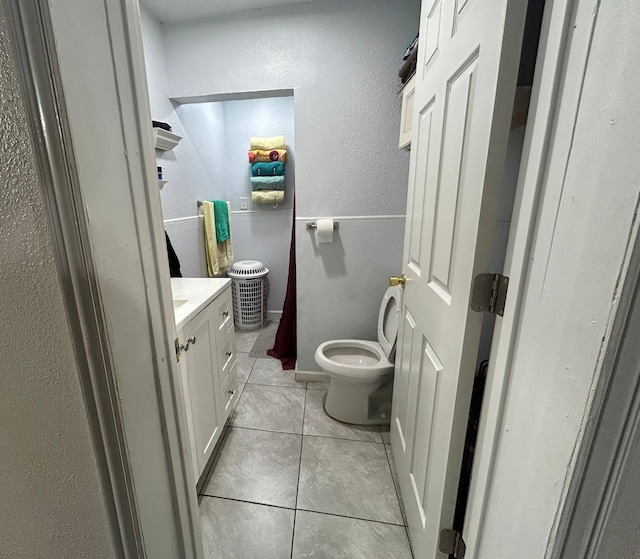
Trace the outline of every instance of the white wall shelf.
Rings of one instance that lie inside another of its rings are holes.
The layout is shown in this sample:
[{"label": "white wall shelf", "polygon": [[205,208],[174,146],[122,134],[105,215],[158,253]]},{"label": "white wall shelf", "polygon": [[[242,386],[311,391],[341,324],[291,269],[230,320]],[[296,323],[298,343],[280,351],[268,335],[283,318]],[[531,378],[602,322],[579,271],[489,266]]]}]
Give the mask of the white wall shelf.
[{"label": "white wall shelf", "polygon": [[168,181],[162,180],[158,180],[159,185],[159,189],[162,190],[165,185]]},{"label": "white wall shelf", "polygon": [[182,137],[167,131],[161,128],[153,127],[153,133],[155,148],[161,150],[166,151],[171,150],[178,144]]}]

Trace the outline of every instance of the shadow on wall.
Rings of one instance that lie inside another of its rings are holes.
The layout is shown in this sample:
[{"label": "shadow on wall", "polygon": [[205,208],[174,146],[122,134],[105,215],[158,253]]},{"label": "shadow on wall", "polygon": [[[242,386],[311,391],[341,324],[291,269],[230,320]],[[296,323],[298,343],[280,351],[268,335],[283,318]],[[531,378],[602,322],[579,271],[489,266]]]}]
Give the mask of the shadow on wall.
[{"label": "shadow on wall", "polygon": [[345,250],[338,230],[334,232],[333,242],[329,243],[318,243],[314,229],[308,229],[306,233],[310,236],[315,258],[320,257],[327,277],[334,278],[347,276],[346,275]]}]

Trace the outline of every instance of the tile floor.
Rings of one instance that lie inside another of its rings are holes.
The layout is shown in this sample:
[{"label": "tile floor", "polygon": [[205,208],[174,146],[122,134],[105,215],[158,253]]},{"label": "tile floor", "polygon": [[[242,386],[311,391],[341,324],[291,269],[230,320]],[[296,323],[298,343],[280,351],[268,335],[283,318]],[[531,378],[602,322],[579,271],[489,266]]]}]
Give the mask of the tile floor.
[{"label": "tile floor", "polygon": [[258,333],[236,333],[239,387],[241,395],[200,497],[200,509],[206,558],[231,559],[304,559],[412,559],[396,483],[387,428],[347,426],[326,416],[323,407],[327,384],[296,382],[292,371],[282,371],[279,361],[269,358],[250,358],[249,354]]}]

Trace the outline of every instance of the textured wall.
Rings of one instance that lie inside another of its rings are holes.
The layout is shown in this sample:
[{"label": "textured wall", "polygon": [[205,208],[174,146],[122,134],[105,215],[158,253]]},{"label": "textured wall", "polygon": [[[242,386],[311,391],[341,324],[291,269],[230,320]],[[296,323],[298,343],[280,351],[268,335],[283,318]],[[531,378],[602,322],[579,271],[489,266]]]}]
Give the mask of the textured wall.
[{"label": "textured wall", "polygon": [[[161,192],[165,228],[180,259],[183,273],[186,277],[207,276],[203,237],[203,222],[197,216],[197,200],[217,198],[231,200],[233,211],[234,256],[236,260],[255,259],[263,261],[270,271],[269,284],[268,311],[282,311],[286,291],[295,173],[294,105],[292,96],[217,102],[183,104],[175,108],[168,98],[162,26],[144,5],[141,14],[146,66],[152,117],[169,122],[175,132],[183,137],[177,147],[168,152],[156,151],[158,162],[168,183]],[[250,171],[246,154],[249,136],[284,134],[287,138],[290,157],[286,174],[286,203],[276,209],[263,206],[253,206],[250,201]],[[249,211],[240,211],[240,196],[249,197]]]},{"label": "textured wall", "polygon": [[46,222],[35,164],[6,30],[3,6],[0,2],[0,128],[3,132],[0,147],[0,171],[3,181],[0,197],[0,371],[0,443],[2,462],[0,480],[0,554],[4,557],[62,559],[77,557],[106,558],[113,556],[109,530],[68,328],[63,300]]},{"label": "textured wall", "polygon": [[[418,29],[420,0],[383,1],[379,0],[342,2],[326,0],[275,10],[256,10],[215,19],[163,25],[169,97],[178,97],[256,91],[294,89],[295,109],[296,169],[296,200],[298,217],[405,215],[409,155],[397,149],[400,113],[396,74],[403,51]],[[306,231],[297,236],[298,278],[298,369],[317,369],[312,356],[318,341],[341,335],[375,337],[377,311],[385,289],[385,274],[400,271],[403,236],[402,220],[365,219],[340,223],[340,245],[317,252]]]}]

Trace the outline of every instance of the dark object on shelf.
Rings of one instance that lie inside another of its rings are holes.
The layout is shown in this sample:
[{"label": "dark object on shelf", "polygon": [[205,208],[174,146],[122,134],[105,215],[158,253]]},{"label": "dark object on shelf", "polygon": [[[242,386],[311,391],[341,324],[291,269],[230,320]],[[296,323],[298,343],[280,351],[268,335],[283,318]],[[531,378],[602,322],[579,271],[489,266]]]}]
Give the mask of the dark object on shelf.
[{"label": "dark object on shelf", "polygon": [[163,122],[152,120],[152,127],[156,128],[160,128],[166,130],[166,131],[171,132],[172,130],[171,126],[168,124]]},{"label": "dark object on shelf", "polygon": [[179,260],[166,231],[165,232],[166,242],[170,272],[170,277],[182,277],[181,270],[181,266]]},{"label": "dark object on shelf", "polygon": [[413,51],[417,48],[419,36],[419,34],[418,33],[410,45],[407,49],[403,57],[403,61],[407,60]]},{"label": "dark object on shelf", "polygon": [[402,79],[402,83],[405,84],[415,72],[417,67],[418,48],[416,47],[412,52],[409,57],[398,72],[399,77]]}]

